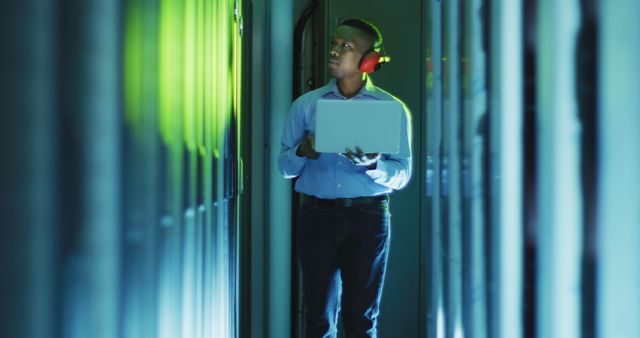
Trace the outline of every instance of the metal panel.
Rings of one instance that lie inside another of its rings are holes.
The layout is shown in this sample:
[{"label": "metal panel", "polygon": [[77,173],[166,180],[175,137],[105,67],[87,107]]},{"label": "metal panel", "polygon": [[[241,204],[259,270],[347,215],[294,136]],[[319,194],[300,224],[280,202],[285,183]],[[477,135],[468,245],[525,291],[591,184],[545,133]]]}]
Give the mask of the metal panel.
[{"label": "metal panel", "polygon": [[640,119],[638,112],[640,105],[640,23],[636,14],[640,12],[640,2],[633,0],[601,1],[601,27],[600,71],[601,85],[600,100],[601,104],[600,127],[601,143],[600,182],[599,189],[601,198],[598,211],[599,229],[598,288],[597,303],[598,337],[612,337],[631,338],[640,336],[640,292],[638,288],[640,284],[640,211],[639,205],[640,199],[640,134],[638,130]]},{"label": "metal panel", "polygon": [[485,242],[488,225],[485,221],[485,207],[489,202],[484,200],[485,192],[485,182],[483,160],[485,154],[486,128],[484,122],[488,113],[486,64],[487,60],[484,41],[485,33],[490,28],[484,25],[484,9],[487,5],[485,0],[475,0],[468,2],[464,0],[464,28],[463,32],[464,50],[462,61],[461,79],[464,90],[464,112],[462,120],[464,133],[461,182],[463,195],[463,255],[463,302],[464,336],[471,338],[487,338],[487,286],[486,271],[487,249]]},{"label": "metal panel", "polygon": [[269,80],[268,87],[269,99],[268,170],[268,226],[267,257],[268,281],[267,316],[266,321],[268,337],[287,337],[291,335],[290,323],[291,319],[291,188],[291,182],[284,179],[280,174],[277,160],[280,149],[280,141],[291,102],[292,57],[293,39],[292,33],[293,21],[293,0],[273,0],[268,9],[270,35],[268,39],[270,48],[269,63]]},{"label": "metal panel", "polygon": [[429,1],[424,15],[427,19],[426,32],[424,40],[428,42],[424,51],[426,56],[427,68],[426,76],[425,105],[426,118],[423,124],[424,143],[426,156],[424,160],[426,165],[425,178],[425,192],[429,217],[425,217],[425,224],[428,231],[428,240],[424,245],[422,256],[428,260],[427,277],[422,284],[428,285],[427,294],[428,306],[425,315],[421,319],[426,319],[426,332],[421,332],[428,337],[444,337],[444,307],[442,245],[442,205],[441,200],[442,188],[442,156],[441,152],[443,132],[442,128],[443,112],[443,106],[442,97],[443,93],[442,32],[442,7],[440,1]]},{"label": "metal panel", "polygon": [[541,0],[539,5],[538,54],[538,104],[539,194],[540,217],[539,221],[538,308],[538,318],[537,333],[539,337],[551,338],[556,337],[569,338],[580,337],[581,246],[582,230],[580,171],[579,165],[580,153],[579,135],[580,129],[578,118],[575,82],[575,61],[576,39],[579,20],[579,9],[577,0],[565,1]]},{"label": "metal panel", "polygon": [[118,17],[120,9],[116,2],[91,1],[69,1],[60,5],[59,74],[65,74],[59,80],[59,106],[62,146],[60,161],[64,175],[57,178],[65,188],[59,197],[64,201],[60,208],[63,217],[60,231],[64,241],[61,264],[62,272],[61,309],[62,337],[118,337],[119,256],[121,209],[120,133],[121,119],[119,112],[119,34]]},{"label": "metal panel", "polygon": [[268,297],[266,281],[268,270],[268,258],[266,254],[268,245],[267,238],[268,229],[266,229],[268,204],[264,197],[267,193],[266,187],[270,179],[265,170],[268,166],[271,153],[266,151],[268,144],[269,126],[267,122],[270,117],[264,113],[269,106],[268,81],[269,60],[268,53],[269,39],[267,10],[269,5],[264,1],[253,1],[251,7],[249,32],[248,36],[251,40],[251,124],[250,128],[252,136],[250,165],[252,169],[250,179],[251,233],[251,269],[250,316],[251,324],[247,334],[242,334],[242,338],[260,338],[269,337],[266,331],[268,318],[267,305]]},{"label": "metal panel", "polygon": [[490,316],[492,331],[488,334],[493,337],[518,338],[522,336],[521,300],[522,280],[522,218],[521,214],[522,202],[521,182],[522,164],[522,33],[521,0],[505,1],[491,2],[491,53],[492,77],[491,118],[491,172],[486,174],[492,185],[492,225],[491,238],[493,250],[491,256],[492,264],[492,306]]},{"label": "metal panel", "polygon": [[0,313],[2,320],[2,336],[13,337],[45,338],[54,337],[57,326],[57,317],[51,310],[56,304],[56,281],[60,275],[57,269],[57,251],[60,244],[58,236],[59,223],[57,210],[58,202],[56,196],[59,187],[55,183],[57,159],[56,100],[56,77],[55,60],[51,57],[56,51],[56,20],[55,1],[45,0],[29,0],[3,3],[0,13],[0,39],[2,46],[2,61],[0,65],[0,153],[2,157],[0,168],[0,208],[2,215],[0,230],[0,265],[12,271],[5,275],[0,283],[0,299],[4,300]]},{"label": "metal panel", "polygon": [[446,179],[442,191],[441,197],[444,203],[443,216],[444,237],[443,246],[444,283],[445,337],[463,337],[462,316],[462,187],[462,116],[461,112],[462,106],[461,98],[462,88],[462,49],[463,44],[461,26],[462,17],[461,12],[462,7],[461,2],[454,0],[444,2],[443,23],[443,62],[444,68],[443,125],[443,170],[442,174]]}]

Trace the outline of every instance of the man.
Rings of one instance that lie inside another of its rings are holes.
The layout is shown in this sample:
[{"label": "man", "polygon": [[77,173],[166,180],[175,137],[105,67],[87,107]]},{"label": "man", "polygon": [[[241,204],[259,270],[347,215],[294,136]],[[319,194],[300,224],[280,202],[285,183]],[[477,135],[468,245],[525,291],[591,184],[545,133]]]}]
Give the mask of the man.
[{"label": "man", "polygon": [[376,326],[389,248],[390,230],[389,193],[406,186],[411,176],[411,130],[410,113],[403,103],[403,110],[400,153],[396,154],[366,153],[356,145],[341,154],[319,153],[314,150],[315,116],[315,104],[318,99],[357,100],[400,100],[375,86],[366,73],[377,69],[376,64],[387,61],[381,54],[383,38],[377,28],[367,21],[356,19],[347,19],[340,24],[331,40],[328,68],[334,78],[325,86],[305,94],[293,102],[283,136],[279,163],[280,169],[285,178],[299,177],[294,188],[301,194],[298,235],[296,239],[303,275],[303,287],[307,308],[307,338],[336,337],[338,311],[342,311],[344,328],[348,337],[376,337]]}]

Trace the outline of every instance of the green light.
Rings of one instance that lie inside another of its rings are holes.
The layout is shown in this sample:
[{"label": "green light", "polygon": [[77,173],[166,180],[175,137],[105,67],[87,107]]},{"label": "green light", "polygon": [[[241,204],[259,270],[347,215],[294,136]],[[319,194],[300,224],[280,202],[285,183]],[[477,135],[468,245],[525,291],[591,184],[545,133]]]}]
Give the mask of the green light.
[{"label": "green light", "polygon": [[183,44],[182,33],[182,3],[177,0],[165,0],[160,3],[160,20],[159,53],[159,95],[158,99],[159,107],[159,128],[164,141],[169,145],[176,146],[181,134],[180,128],[182,124],[181,111],[183,99],[182,95],[183,93],[180,89],[184,84],[184,78],[182,70],[179,66],[182,59],[182,48]]},{"label": "green light", "polygon": [[186,146],[189,151],[195,151],[196,146],[195,141],[195,111],[196,107],[195,102],[195,77],[196,71],[195,58],[196,48],[195,5],[195,0],[186,0],[183,2],[184,8],[184,20],[183,24],[184,30],[184,47],[183,45],[184,56],[182,65],[185,81],[182,91],[184,93],[183,112],[183,118],[184,123],[183,128],[183,140]]},{"label": "green light", "polygon": [[[238,282],[232,279],[234,266],[229,266],[230,256],[237,254],[229,248],[228,240],[232,235],[228,210],[222,207],[225,203],[224,182],[238,175],[231,175],[223,164],[226,159],[222,155],[232,116],[239,121],[241,108],[242,44],[239,34],[239,20],[234,20],[234,9],[241,16],[240,0],[236,5],[235,0],[160,0],[152,4],[142,0],[125,0],[124,56],[124,77],[125,121],[130,128],[148,140],[149,133],[158,133],[168,153],[167,197],[172,215],[176,220],[176,255],[187,259],[171,267],[166,267],[168,275],[176,275],[177,284],[164,283],[161,289],[160,327],[162,336],[167,337],[182,329],[185,336],[193,335],[192,328],[184,325],[203,321],[207,336],[232,337],[235,295],[231,293],[230,286]],[[193,232],[195,214],[202,211],[195,203],[195,184],[200,185],[204,194],[205,224],[198,232]],[[182,174],[186,170],[194,170],[196,159],[204,164],[198,178],[193,171],[190,181],[185,181]],[[199,250],[194,243],[202,243],[202,236],[210,244],[206,250]],[[191,162],[185,167],[185,148]],[[182,312],[170,319],[172,311]],[[182,205],[187,199],[189,206]]]},{"label": "green light", "polygon": [[[153,91],[157,92],[158,116],[158,128],[164,142],[176,146],[175,142],[181,138],[190,152],[199,149],[200,154],[221,152],[231,115],[238,119],[241,109],[242,45],[239,30],[242,10],[241,3],[233,0],[160,0],[158,12],[157,83],[151,83],[154,75],[145,72],[152,61],[145,58],[154,48],[153,39],[149,39],[149,28],[145,26],[145,15],[149,16],[150,8],[145,8],[142,2],[133,0],[126,2],[124,53],[125,120],[132,127],[141,128],[144,114],[154,114],[150,109],[145,108],[145,103]],[[234,13],[237,9],[238,15],[234,21]]]},{"label": "green light", "polygon": [[141,68],[142,68],[142,47],[144,42],[143,33],[143,26],[141,5],[137,2],[129,1],[126,7],[124,39],[124,97],[125,121],[136,131],[141,125],[143,83]]},{"label": "green light", "polygon": [[[236,136],[237,150],[237,154],[242,154],[242,122],[242,118],[241,114],[242,110],[241,100],[242,86],[242,42],[240,29],[243,24],[242,7],[242,1],[236,1],[235,4],[236,8],[234,10],[236,14],[235,19],[237,21],[235,25],[233,25],[233,30],[232,32],[234,49],[233,47],[234,56],[233,60],[234,80],[235,87],[234,88],[234,94],[232,106],[233,106],[233,113],[235,116],[237,123],[237,129],[238,131]],[[242,172],[237,175],[238,179],[242,180]],[[241,185],[238,181],[238,186],[242,189]],[[239,166],[243,166],[241,162]]]}]

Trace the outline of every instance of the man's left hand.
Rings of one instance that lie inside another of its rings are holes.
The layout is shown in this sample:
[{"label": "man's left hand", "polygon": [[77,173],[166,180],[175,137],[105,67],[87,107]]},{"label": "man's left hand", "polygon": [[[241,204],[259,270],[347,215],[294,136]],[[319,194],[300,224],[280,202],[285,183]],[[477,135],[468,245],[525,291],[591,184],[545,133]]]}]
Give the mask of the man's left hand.
[{"label": "man's left hand", "polygon": [[349,148],[345,149],[345,153],[341,154],[343,156],[352,161],[355,165],[368,167],[366,168],[371,169],[376,167],[377,162],[381,155],[380,153],[365,153],[360,147],[356,146],[356,151],[354,152]]}]

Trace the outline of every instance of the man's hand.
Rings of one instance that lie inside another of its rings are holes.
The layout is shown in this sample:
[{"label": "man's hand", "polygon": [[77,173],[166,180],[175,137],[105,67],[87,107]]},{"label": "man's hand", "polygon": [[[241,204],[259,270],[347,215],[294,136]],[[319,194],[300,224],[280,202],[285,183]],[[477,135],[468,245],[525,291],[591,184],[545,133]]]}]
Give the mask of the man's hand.
[{"label": "man's hand", "polygon": [[299,145],[296,151],[296,155],[300,157],[306,157],[310,159],[314,160],[319,159],[320,153],[316,152],[314,147],[315,145],[315,136],[308,135]]},{"label": "man's hand", "polygon": [[348,147],[342,155],[354,163],[355,165],[368,167],[366,168],[371,169],[376,168],[377,162],[381,155],[380,153],[365,153],[360,147],[356,146],[356,152],[355,153],[350,149]]}]

